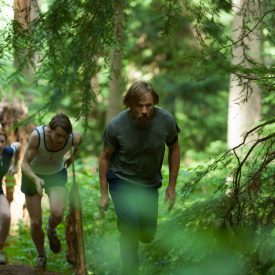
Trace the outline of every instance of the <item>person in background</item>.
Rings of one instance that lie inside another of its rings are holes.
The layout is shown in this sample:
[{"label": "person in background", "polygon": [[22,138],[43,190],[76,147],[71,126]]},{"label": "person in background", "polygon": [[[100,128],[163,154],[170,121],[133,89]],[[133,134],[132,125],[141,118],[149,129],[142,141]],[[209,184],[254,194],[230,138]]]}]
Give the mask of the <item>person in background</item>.
[{"label": "person in background", "polygon": [[176,182],[180,163],[180,149],[178,139],[179,128],[174,118],[168,111],[155,107],[159,100],[159,96],[148,82],[137,81],[130,87],[125,96],[123,102],[127,109],[116,115],[107,126],[104,133],[104,148],[99,157],[99,174],[101,195],[99,205],[101,212],[107,209],[109,202],[108,192],[110,192],[117,217],[118,227],[121,234],[119,242],[124,274],[130,275],[138,274],[139,263],[138,254],[138,241],[147,243],[152,240],[156,232],[158,211],[158,189],[162,184],[161,169],[165,151],[165,144],[168,148],[169,180],[165,196],[169,210],[174,206]]},{"label": "person in background", "polygon": [[14,142],[10,145],[7,145],[7,136],[0,125],[0,264],[2,265],[6,264],[6,260],[4,254],[3,255],[4,244],[9,232],[10,227],[11,215],[10,210],[9,203],[4,193],[2,185],[3,179],[6,174],[13,175],[18,172],[18,163],[20,152],[20,147],[21,147],[19,142]]},{"label": "person in background", "polygon": [[[25,194],[26,206],[30,216],[31,224],[31,236],[37,250],[38,256],[36,262],[37,269],[45,271],[47,259],[44,246],[44,232],[42,228],[42,214],[41,201],[44,188],[49,199],[50,213],[46,227],[46,232],[48,237],[50,248],[54,253],[59,253],[61,249],[61,244],[56,231],[56,227],[60,224],[63,218],[66,196],[67,169],[74,158],[81,140],[81,134],[72,131],[72,125],[67,115],[60,113],[52,118],[48,125],[42,125],[35,128],[29,139],[22,165],[22,180],[21,191]],[[67,158],[64,158],[65,154],[70,151],[71,152]]]}]

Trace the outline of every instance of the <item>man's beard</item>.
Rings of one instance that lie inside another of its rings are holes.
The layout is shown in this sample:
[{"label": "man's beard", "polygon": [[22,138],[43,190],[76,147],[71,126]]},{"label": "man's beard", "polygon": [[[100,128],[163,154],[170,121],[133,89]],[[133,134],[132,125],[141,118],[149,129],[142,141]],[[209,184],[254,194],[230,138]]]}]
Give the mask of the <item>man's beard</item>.
[{"label": "man's beard", "polygon": [[151,114],[147,116],[144,116],[137,118],[138,117],[134,118],[134,122],[136,125],[137,126],[143,128],[148,128],[150,125],[152,120],[152,116],[154,115]]}]

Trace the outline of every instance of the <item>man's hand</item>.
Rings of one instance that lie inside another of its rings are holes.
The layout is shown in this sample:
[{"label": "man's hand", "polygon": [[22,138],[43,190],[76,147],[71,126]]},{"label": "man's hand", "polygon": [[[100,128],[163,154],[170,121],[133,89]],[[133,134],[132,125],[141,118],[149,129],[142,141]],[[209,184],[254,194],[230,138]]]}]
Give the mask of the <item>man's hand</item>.
[{"label": "man's hand", "polygon": [[13,166],[10,166],[8,171],[8,175],[13,175],[17,173],[18,171],[18,166],[11,165]]},{"label": "man's hand", "polygon": [[38,194],[42,196],[44,183],[44,180],[38,177],[36,177],[34,181],[35,185],[36,185],[36,189],[38,193]]},{"label": "man's hand", "polygon": [[70,157],[68,158],[64,161],[64,167],[67,168],[71,165],[72,161],[72,158]]},{"label": "man's hand", "polygon": [[175,189],[175,187],[172,187],[168,185],[167,190],[166,188],[165,199],[166,203],[168,203],[168,209],[169,211],[174,207],[176,194]]},{"label": "man's hand", "polygon": [[109,199],[108,195],[106,196],[101,195],[98,205],[100,212],[102,218],[104,218],[105,214],[105,210],[106,212],[109,206]]}]

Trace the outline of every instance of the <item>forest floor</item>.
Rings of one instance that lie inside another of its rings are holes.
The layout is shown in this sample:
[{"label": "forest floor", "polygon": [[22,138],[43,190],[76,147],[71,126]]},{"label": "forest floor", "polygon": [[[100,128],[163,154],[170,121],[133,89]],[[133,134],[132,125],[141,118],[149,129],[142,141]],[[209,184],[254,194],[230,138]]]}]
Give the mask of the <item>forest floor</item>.
[{"label": "forest floor", "polygon": [[63,273],[47,271],[39,271],[34,268],[34,267],[22,265],[4,265],[0,266],[0,275],[40,275],[58,275],[63,274]]}]

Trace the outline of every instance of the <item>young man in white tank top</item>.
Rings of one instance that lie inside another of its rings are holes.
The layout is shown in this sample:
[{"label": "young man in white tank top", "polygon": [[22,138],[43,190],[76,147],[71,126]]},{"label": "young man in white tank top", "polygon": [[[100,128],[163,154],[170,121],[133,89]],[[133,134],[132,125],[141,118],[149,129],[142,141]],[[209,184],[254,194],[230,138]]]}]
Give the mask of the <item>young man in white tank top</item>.
[{"label": "young man in white tank top", "polygon": [[[59,253],[61,249],[61,244],[56,232],[56,228],[61,222],[63,218],[66,195],[66,190],[65,185],[67,181],[67,168],[76,154],[77,148],[81,141],[81,134],[72,131],[72,126],[69,118],[65,115],[60,113],[54,116],[48,125],[44,125],[36,127],[29,139],[22,165],[22,182],[21,191],[25,194],[26,204],[31,220],[31,233],[32,239],[36,247],[38,254],[36,265],[37,269],[44,270],[46,267],[46,256],[44,246],[44,233],[42,229],[42,214],[41,201],[43,190],[44,189],[49,198],[50,210],[50,214],[46,228],[47,233],[51,250],[55,253]],[[70,153],[70,158],[64,159],[64,155],[72,148],[73,157]]]}]

